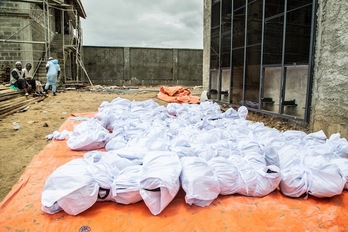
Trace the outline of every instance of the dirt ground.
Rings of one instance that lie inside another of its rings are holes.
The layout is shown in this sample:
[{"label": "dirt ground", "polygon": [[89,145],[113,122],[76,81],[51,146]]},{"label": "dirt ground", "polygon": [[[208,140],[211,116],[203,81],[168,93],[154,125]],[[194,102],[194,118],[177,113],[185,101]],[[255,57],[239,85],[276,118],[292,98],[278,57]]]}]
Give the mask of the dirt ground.
[{"label": "dirt ground", "polygon": [[[144,88],[124,90],[110,89],[107,91],[90,91],[85,89],[81,90],[70,90],[58,93],[55,97],[50,94],[45,100],[32,105],[26,112],[18,113],[8,116],[0,121],[0,202],[4,198],[18,180],[21,175],[34,156],[40,152],[50,141],[46,140],[45,136],[58,129],[66,121],[70,114],[74,113],[89,112],[95,112],[103,101],[110,101],[118,97],[139,101],[151,99],[162,105],[168,104],[160,100],[156,96],[160,87],[144,87]],[[263,122],[267,126],[276,128],[280,130],[288,130],[292,129],[301,130],[308,132],[307,126],[301,124],[274,117],[263,115],[257,113],[249,112],[247,120]],[[192,95],[200,96],[202,89],[198,88],[190,88]],[[17,130],[13,129],[13,122],[18,122],[21,127]],[[226,108],[222,105],[222,109]]]}]

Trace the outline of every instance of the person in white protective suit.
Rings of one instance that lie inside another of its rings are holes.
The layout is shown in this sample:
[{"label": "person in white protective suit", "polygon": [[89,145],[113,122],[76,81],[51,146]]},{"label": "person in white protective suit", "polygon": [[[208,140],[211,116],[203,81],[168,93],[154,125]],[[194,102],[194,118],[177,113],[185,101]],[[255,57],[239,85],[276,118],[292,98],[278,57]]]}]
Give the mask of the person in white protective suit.
[{"label": "person in white protective suit", "polygon": [[46,65],[47,79],[47,81],[45,87],[45,91],[47,95],[48,93],[48,89],[51,84],[52,87],[53,96],[56,96],[57,85],[57,81],[61,70],[57,59],[53,59],[52,57],[49,57],[49,59]]}]

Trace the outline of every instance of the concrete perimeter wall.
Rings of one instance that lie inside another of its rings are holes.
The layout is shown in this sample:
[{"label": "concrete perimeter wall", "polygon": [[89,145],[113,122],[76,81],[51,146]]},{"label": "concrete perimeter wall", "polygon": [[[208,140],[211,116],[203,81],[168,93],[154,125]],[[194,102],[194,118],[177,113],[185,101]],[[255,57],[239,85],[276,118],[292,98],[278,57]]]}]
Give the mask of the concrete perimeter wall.
[{"label": "concrete perimeter wall", "polygon": [[348,0],[320,0],[317,13],[318,19],[318,23],[316,43],[315,66],[314,73],[311,127],[314,131],[323,130],[328,137],[333,133],[340,133],[342,137],[348,138],[348,32]]},{"label": "concrete perimeter wall", "polygon": [[[202,85],[203,50],[195,49],[172,49],[150,48],[109,47],[93,46],[83,46],[83,58],[85,67],[90,78],[93,84],[106,85],[166,85],[171,86],[175,85],[190,86],[195,86]],[[87,76],[83,74],[83,81],[88,82]]]}]

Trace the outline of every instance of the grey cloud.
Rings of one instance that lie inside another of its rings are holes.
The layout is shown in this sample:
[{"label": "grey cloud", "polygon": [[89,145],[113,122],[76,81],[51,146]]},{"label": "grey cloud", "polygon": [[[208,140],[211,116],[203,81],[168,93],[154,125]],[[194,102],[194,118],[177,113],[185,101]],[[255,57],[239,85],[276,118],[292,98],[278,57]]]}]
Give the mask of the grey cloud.
[{"label": "grey cloud", "polygon": [[202,48],[203,22],[202,16],[203,4],[202,0],[185,1],[181,0],[177,1],[171,0],[162,1],[158,0],[150,1],[133,0],[125,1],[118,0],[114,1],[108,0],[102,1],[85,1],[83,2],[87,15],[87,19],[83,20],[82,24],[84,35],[84,45],[124,46],[137,47],[145,46],[152,47],[167,47],[190,48]]}]

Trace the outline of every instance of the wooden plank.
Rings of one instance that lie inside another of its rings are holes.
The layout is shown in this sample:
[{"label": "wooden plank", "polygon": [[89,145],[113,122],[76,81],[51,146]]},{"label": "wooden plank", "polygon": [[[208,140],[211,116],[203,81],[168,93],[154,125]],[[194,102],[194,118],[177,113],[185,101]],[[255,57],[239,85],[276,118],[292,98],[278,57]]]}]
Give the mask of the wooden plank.
[{"label": "wooden plank", "polygon": [[45,97],[38,97],[36,98],[32,98],[25,101],[23,101],[17,104],[11,104],[6,107],[0,109],[0,118],[3,118],[8,115],[17,112],[19,110],[24,108],[28,106],[29,105],[33,104],[33,103],[42,101]]},{"label": "wooden plank", "polygon": [[15,104],[10,104],[4,107],[1,107],[0,109],[0,113],[8,111],[10,109],[15,108],[19,106],[24,105],[31,102],[30,100],[27,101],[19,102]]},{"label": "wooden plank", "polygon": [[0,104],[0,108],[4,107],[8,105],[12,105],[11,104],[13,105],[24,101],[28,99],[24,97],[18,97],[16,98],[10,99],[5,101],[1,101]]},{"label": "wooden plank", "polygon": [[22,106],[20,106],[9,111],[5,113],[1,114],[0,113],[0,118],[3,118],[20,110],[32,104],[30,103],[27,104]]}]

